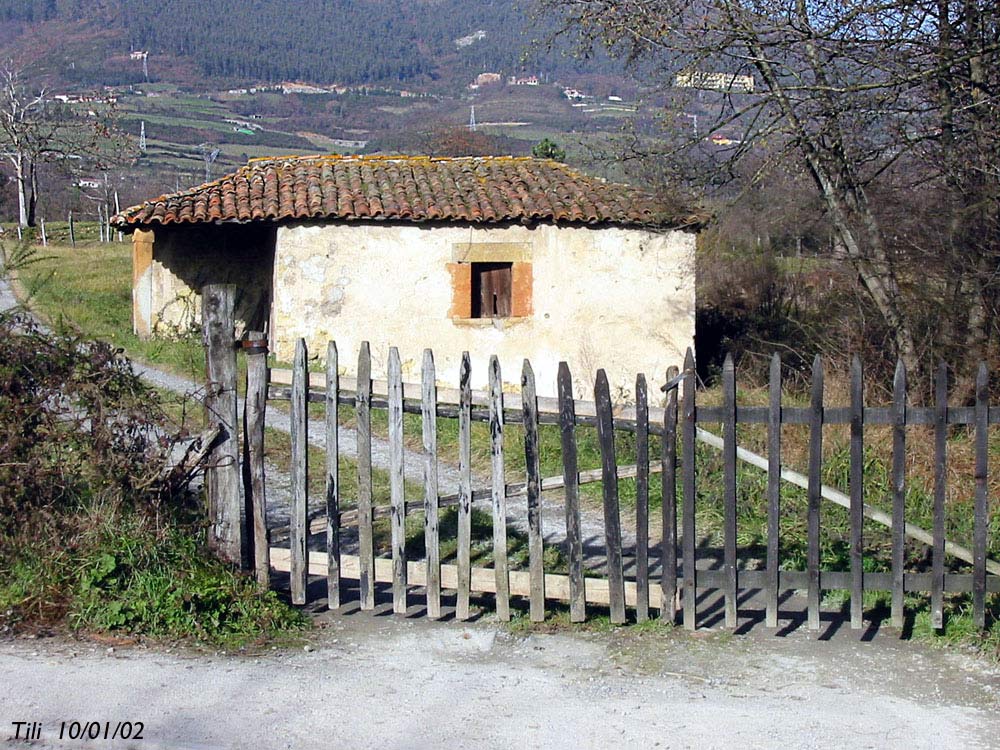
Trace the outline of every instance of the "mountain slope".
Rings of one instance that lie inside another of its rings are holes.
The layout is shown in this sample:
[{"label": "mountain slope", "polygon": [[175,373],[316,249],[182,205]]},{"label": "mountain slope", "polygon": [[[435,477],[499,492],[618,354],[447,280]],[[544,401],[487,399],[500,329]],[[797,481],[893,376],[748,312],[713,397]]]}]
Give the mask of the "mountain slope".
[{"label": "mountain slope", "polygon": [[[300,0],[290,3],[283,0],[164,0],[155,4],[140,0],[115,0],[96,3],[79,0],[0,0],[0,24],[20,24],[24,30],[45,22],[85,22],[96,31],[114,30],[122,46],[149,51],[152,56],[169,56],[192,62],[203,76],[237,80],[275,81],[300,80],[324,84],[432,81],[443,76],[465,80],[483,70],[548,72],[606,72],[612,68],[606,59],[579,61],[556,50],[548,53],[540,42],[554,27],[553,20],[539,21],[517,7],[515,0],[434,0]],[[455,43],[464,37],[468,43]]]}]

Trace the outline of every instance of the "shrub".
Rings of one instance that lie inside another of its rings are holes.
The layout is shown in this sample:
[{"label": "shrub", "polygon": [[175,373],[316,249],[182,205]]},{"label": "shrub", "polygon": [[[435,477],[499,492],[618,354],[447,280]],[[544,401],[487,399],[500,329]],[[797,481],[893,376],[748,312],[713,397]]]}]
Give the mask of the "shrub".
[{"label": "shrub", "polygon": [[156,393],[139,379],[120,350],[69,331],[50,333],[39,328],[28,315],[17,311],[0,313],[0,624],[4,628],[49,625],[174,637],[189,637],[229,645],[303,625],[304,619],[269,592],[261,592],[253,581],[210,555],[204,542],[205,519],[184,478],[165,469],[183,432],[167,416]]}]

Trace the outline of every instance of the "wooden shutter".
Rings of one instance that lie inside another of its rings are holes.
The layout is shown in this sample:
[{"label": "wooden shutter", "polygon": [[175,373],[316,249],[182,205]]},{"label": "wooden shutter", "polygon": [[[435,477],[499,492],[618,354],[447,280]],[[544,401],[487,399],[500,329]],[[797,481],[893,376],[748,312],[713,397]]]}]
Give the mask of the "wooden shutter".
[{"label": "wooden shutter", "polygon": [[473,280],[472,299],[472,317],[481,318],[496,318],[510,317],[512,312],[512,263],[474,263],[472,271]]}]

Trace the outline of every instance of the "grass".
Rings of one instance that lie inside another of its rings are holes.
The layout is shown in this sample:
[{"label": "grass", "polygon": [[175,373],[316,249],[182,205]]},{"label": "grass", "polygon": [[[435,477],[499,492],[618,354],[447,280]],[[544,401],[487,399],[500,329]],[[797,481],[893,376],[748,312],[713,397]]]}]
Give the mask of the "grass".
[{"label": "grass", "polygon": [[203,536],[183,522],[168,521],[158,528],[148,516],[132,509],[84,501],[78,510],[62,516],[62,527],[76,530],[70,545],[60,545],[43,536],[27,540],[8,537],[0,540],[0,623],[16,630],[30,630],[53,625],[83,632],[121,632],[161,639],[190,640],[215,647],[238,649],[286,638],[307,626],[304,616],[281,601],[274,592],[260,592],[254,581],[215,559],[204,549]]},{"label": "grass", "polygon": [[[197,335],[172,340],[156,339],[142,340],[132,332],[131,257],[129,244],[104,244],[83,240],[74,248],[67,244],[52,243],[46,248],[38,248],[34,262],[19,273],[19,280],[31,307],[53,325],[70,324],[91,336],[119,347],[131,358],[198,381],[204,377],[205,368],[203,347]],[[93,231],[90,226],[80,223],[84,238]],[[62,227],[56,224],[54,239],[61,239]]]}]

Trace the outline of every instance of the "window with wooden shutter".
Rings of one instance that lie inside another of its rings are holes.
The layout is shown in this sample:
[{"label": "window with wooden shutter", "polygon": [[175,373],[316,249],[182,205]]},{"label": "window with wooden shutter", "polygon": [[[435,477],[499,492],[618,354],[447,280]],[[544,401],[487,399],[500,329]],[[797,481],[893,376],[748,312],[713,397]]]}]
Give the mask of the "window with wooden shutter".
[{"label": "window with wooden shutter", "polygon": [[506,318],[512,316],[513,263],[505,262],[471,263],[472,289],[472,318]]}]

